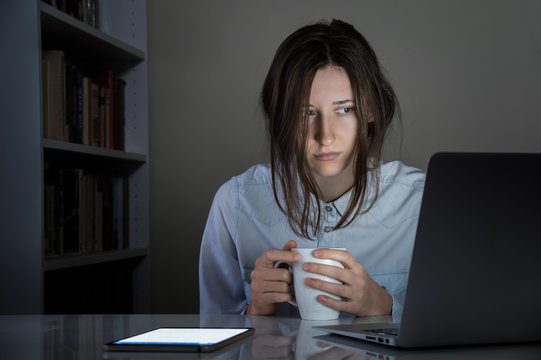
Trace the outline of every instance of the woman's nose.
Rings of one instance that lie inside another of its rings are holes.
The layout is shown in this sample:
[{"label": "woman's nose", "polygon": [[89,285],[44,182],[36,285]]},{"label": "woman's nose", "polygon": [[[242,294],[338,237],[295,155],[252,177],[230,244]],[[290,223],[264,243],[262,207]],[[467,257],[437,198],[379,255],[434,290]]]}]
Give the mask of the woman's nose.
[{"label": "woman's nose", "polygon": [[331,116],[327,115],[320,115],[316,125],[315,140],[320,144],[324,146],[329,146],[334,142],[335,138],[333,129]]}]

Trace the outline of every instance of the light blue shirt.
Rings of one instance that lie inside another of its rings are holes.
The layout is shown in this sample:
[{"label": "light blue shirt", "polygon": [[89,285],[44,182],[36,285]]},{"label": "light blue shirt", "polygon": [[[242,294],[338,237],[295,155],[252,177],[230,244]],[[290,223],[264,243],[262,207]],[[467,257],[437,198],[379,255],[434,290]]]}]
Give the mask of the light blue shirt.
[{"label": "light blue shirt", "polygon": [[[357,217],[351,224],[344,228],[332,230],[346,209],[350,196],[350,191],[331,203],[321,203],[322,209],[321,231],[314,240],[301,238],[292,231],[286,217],[275,203],[271,182],[270,167],[266,165],[256,165],[222,185],[214,199],[203,236],[200,252],[199,275],[201,314],[242,314],[251,301],[251,275],[257,258],[265,251],[272,248],[281,249],[288,240],[296,240],[298,247],[345,247],[364,267],[371,277],[393,297],[393,316],[401,316],[425,177],[422,171],[396,161],[383,164],[380,171],[379,197],[373,207],[366,213]],[[277,314],[297,313],[295,308],[287,303],[279,304]]]}]

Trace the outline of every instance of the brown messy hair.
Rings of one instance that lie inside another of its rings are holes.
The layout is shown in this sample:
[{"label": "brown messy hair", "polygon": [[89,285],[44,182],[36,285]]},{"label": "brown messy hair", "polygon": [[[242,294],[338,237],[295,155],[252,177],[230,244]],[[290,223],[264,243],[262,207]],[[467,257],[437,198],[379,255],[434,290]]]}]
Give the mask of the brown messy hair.
[{"label": "brown messy hair", "polygon": [[[311,84],[317,71],[327,66],[338,66],[345,70],[351,83],[358,125],[353,163],[354,180],[351,199],[346,210],[334,229],[342,228],[350,224],[356,216],[369,210],[377,199],[379,176],[379,167],[385,135],[397,108],[396,96],[390,84],[383,74],[375,53],[368,42],[351,24],[338,20],[332,20],[302,27],[286,38],[277,50],[264,83],[261,95],[261,102],[265,115],[270,148],[272,183],[275,200],[280,208],[286,215],[293,230],[297,235],[307,238],[317,235],[320,227],[321,211],[320,203],[321,193],[306,161],[306,148],[308,129],[307,118],[302,114],[303,105],[309,103]],[[369,192],[373,195],[371,203],[366,205]]]}]

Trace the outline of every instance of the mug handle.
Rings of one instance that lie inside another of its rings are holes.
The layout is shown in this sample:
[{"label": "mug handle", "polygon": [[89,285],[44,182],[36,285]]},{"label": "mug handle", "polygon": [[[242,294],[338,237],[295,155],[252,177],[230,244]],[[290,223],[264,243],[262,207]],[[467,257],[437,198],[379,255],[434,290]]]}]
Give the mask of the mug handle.
[{"label": "mug handle", "polygon": [[[286,261],[278,261],[274,264],[274,268],[278,268],[281,264],[288,264],[289,268],[290,273],[291,272],[293,278],[293,271],[291,269],[291,263],[290,263]],[[288,301],[288,303],[297,307],[299,307],[298,306],[295,300],[290,300],[292,301]],[[294,296],[294,293],[293,294]]]}]

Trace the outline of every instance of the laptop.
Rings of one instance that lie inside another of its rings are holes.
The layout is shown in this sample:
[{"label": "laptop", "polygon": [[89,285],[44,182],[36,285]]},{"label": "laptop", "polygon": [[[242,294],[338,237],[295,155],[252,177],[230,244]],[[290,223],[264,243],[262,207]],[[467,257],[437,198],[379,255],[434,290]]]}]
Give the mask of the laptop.
[{"label": "laptop", "polygon": [[436,153],[429,161],[402,316],[400,323],[352,324],[318,327],[330,333],[388,345],[408,348],[420,347],[541,341],[541,154],[501,153]]},{"label": "laptop", "polygon": [[354,359],[409,360],[442,360],[487,359],[494,360],[539,359],[541,352],[541,343],[524,343],[508,345],[496,344],[469,346],[438,347],[422,348],[415,349],[385,346],[364,341],[360,341],[354,338],[331,334],[314,336],[314,338],[320,346],[324,346],[324,352],[318,354],[321,358],[330,359]]}]

